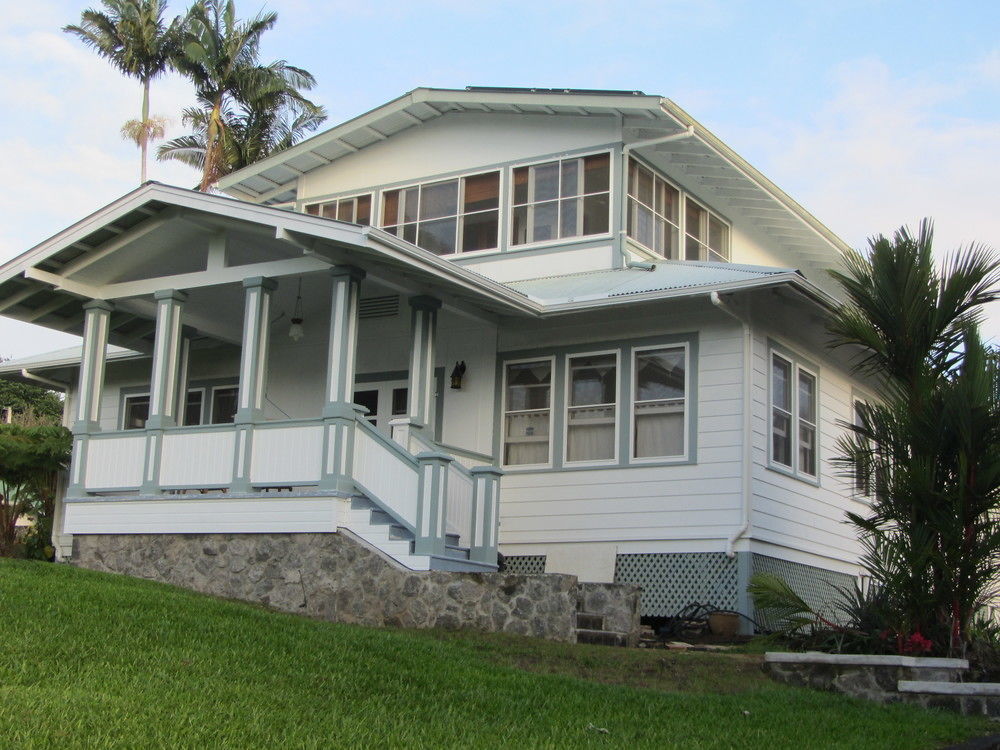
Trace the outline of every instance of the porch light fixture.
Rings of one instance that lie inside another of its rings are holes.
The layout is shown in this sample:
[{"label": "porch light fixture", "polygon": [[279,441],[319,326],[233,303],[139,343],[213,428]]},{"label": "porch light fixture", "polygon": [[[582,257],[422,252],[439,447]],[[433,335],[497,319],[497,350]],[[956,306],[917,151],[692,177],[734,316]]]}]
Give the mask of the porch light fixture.
[{"label": "porch light fixture", "polygon": [[456,363],[450,377],[452,389],[461,389],[463,377],[466,371],[466,365],[464,361],[456,362]]},{"label": "porch light fixture", "polygon": [[293,341],[297,342],[304,337],[302,306],[302,298],[301,294],[302,280],[300,277],[298,285],[298,291],[292,317],[288,335]]}]

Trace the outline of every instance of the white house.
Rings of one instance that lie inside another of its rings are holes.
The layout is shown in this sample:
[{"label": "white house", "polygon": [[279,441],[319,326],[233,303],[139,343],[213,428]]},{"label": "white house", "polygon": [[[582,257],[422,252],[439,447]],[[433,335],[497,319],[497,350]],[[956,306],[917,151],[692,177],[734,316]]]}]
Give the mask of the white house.
[{"label": "white house", "polygon": [[70,556],[73,536],[93,534],[352,532],[412,569],[489,570],[499,548],[511,570],[573,573],[583,580],[640,583],[646,616],[671,615],[693,600],[749,612],[745,586],[753,571],[777,571],[813,599],[859,574],[859,545],[843,514],[864,504],[831,463],[838,438],[865,391],[842,352],[828,348],[824,324],[839,294],[824,270],[836,265],[845,245],[821,223],[670,100],[640,92],[472,88],[461,90],[418,89],[221,180],[222,197],[149,182],[0,267],[0,313],[15,319],[83,335],[83,348],[2,364],[1,374],[65,389],[75,451],[57,526],[60,556]]}]

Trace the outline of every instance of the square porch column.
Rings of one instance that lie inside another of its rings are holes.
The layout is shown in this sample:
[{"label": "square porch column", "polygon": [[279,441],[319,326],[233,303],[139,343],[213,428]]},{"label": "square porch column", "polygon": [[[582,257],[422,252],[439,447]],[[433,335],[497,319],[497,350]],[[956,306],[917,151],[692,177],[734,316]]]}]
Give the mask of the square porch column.
[{"label": "square porch column", "polygon": [[441,301],[433,297],[421,295],[412,298],[408,301],[412,309],[411,320],[411,351],[410,356],[408,417],[411,429],[426,429],[430,427],[434,390],[434,371],[436,347],[436,335],[437,313],[441,306]]},{"label": "square porch column", "polygon": [[238,406],[234,420],[236,427],[235,450],[233,460],[233,478],[229,489],[234,492],[251,492],[251,465],[253,434],[253,423],[263,420],[263,403],[266,386],[269,333],[269,316],[271,296],[277,284],[273,279],[262,277],[244,278],[243,285],[245,292],[245,308],[241,358],[239,377]]},{"label": "square porch column", "polygon": [[73,441],[70,476],[66,496],[78,497],[85,495],[85,475],[88,447],[88,434],[100,431],[100,409],[105,370],[110,317],[114,307],[112,303],[102,300],[93,300],[84,304],[84,324],[82,356],[77,385],[76,415],[72,425]]},{"label": "square porch column", "polygon": [[151,378],[149,417],[146,422],[146,429],[160,429],[178,424],[178,394],[183,351],[182,324],[183,307],[187,297],[184,292],[170,289],[156,292],[154,296],[157,303],[156,328]]},{"label": "square porch column", "polygon": [[354,431],[357,414],[353,401],[358,331],[358,314],[361,282],[366,274],[362,269],[352,266],[334,266],[330,271],[332,279],[331,294],[331,313],[328,344],[327,377],[323,410],[324,427],[323,438],[323,463],[319,487],[325,490],[354,492],[352,473]]}]

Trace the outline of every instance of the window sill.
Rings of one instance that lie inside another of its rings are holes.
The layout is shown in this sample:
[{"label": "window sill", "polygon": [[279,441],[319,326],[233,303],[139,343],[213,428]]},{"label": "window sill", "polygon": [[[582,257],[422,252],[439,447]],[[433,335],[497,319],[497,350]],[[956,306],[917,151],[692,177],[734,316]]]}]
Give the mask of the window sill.
[{"label": "window sill", "polygon": [[767,468],[772,471],[812,486],[821,487],[820,478],[804,474],[798,473],[789,468],[782,465],[769,462]]}]

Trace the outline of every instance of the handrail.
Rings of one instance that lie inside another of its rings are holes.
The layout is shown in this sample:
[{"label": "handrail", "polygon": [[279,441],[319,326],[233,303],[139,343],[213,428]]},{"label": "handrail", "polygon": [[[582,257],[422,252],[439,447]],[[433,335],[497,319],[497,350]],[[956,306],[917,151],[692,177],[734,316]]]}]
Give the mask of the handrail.
[{"label": "handrail", "polygon": [[391,451],[397,456],[416,467],[420,464],[415,457],[396,442],[387,438],[365,419],[360,416],[356,418],[356,425],[364,431],[372,438]]},{"label": "handrail", "polygon": [[438,443],[439,449],[447,453],[455,455],[460,455],[473,460],[483,461],[485,465],[493,465],[496,459],[491,455],[453,445],[442,443]]}]

